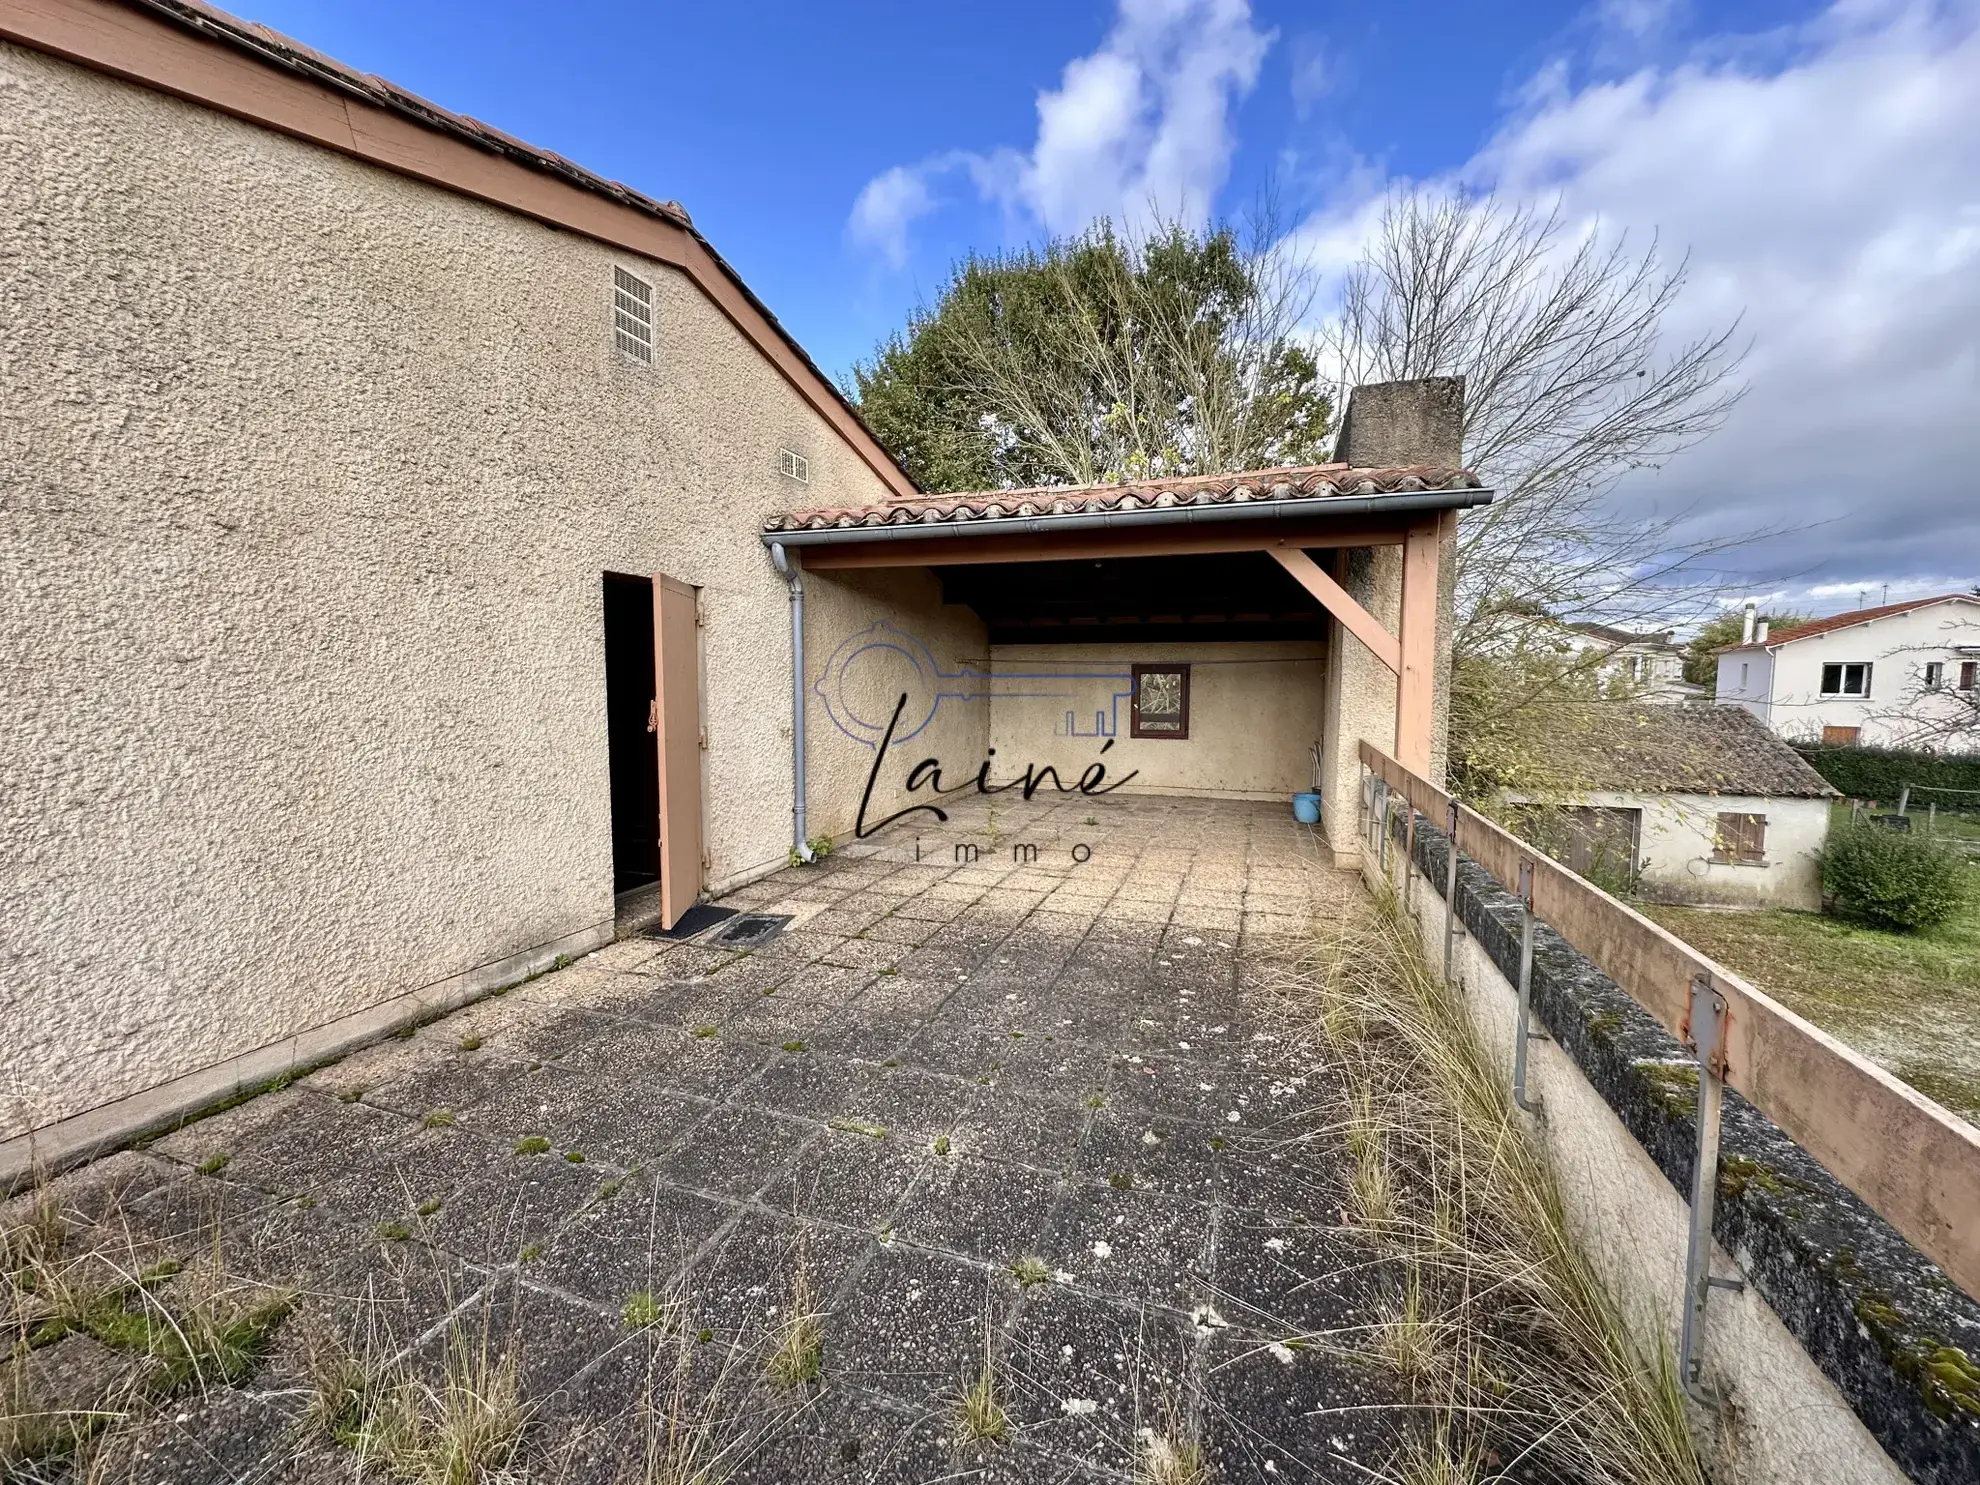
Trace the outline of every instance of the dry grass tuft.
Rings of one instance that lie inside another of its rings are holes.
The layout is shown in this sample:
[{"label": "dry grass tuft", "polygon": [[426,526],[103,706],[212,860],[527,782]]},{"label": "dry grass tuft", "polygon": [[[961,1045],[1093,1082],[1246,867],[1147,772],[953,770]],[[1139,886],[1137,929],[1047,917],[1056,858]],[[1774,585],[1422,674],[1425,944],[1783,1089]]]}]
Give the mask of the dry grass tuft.
[{"label": "dry grass tuft", "polygon": [[1295,1033],[1331,1048],[1348,1090],[1341,1123],[1350,1153],[1347,1211],[1401,1279],[1370,1334],[1367,1348],[1438,1421],[1410,1438],[1389,1472],[1402,1485],[1457,1485],[1485,1475],[1483,1438],[1539,1476],[1645,1485],[1703,1485],[1705,1478],[1668,1350],[1647,1361],[1638,1351],[1614,1300],[1574,1241],[1552,1170],[1512,1104],[1508,1076],[1480,1043],[1459,994],[1425,963],[1414,929],[1391,894],[1375,903],[1346,902],[1328,930],[1274,988],[1279,1012]]},{"label": "dry grass tuft", "polygon": [[823,1366],[823,1314],[818,1310],[808,1263],[800,1250],[794,1264],[789,1300],[783,1310],[774,1346],[766,1367],[768,1376],[777,1386],[792,1389],[820,1380]]},{"label": "dry grass tuft", "polygon": [[1213,1476],[1206,1456],[1198,1441],[1181,1435],[1149,1429],[1143,1431],[1134,1466],[1133,1485],[1207,1485]]},{"label": "dry grass tuft", "polygon": [[953,1435],[958,1448],[972,1448],[1006,1442],[1011,1429],[1009,1414],[1003,1404],[992,1344],[993,1331],[990,1316],[986,1311],[984,1327],[984,1349],[981,1364],[974,1378],[966,1381],[949,1406]]}]

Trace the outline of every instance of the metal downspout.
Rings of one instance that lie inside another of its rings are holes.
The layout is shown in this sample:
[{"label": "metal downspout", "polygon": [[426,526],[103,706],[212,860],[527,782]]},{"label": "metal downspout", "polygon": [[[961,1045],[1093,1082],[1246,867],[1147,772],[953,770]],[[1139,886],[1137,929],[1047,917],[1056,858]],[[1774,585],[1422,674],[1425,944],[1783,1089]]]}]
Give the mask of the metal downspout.
[{"label": "metal downspout", "polygon": [[804,662],[803,587],[801,566],[791,558],[782,542],[771,542],[770,549],[777,570],[788,583],[790,600],[793,679],[792,702],[793,770],[793,850],[801,861],[809,863],[816,859],[808,841],[806,801],[806,752]]}]

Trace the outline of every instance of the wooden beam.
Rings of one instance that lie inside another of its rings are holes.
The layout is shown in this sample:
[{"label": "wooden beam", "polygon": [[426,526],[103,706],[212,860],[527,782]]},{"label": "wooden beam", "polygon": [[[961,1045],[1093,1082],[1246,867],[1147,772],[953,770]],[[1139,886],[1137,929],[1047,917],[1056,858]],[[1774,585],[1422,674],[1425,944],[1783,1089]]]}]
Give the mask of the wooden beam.
[{"label": "wooden beam", "polygon": [[1302,551],[1273,548],[1270,554],[1388,668],[1400,675],[1403,661],[1399,641],[1385,630],[1376,619],[1330,576]]},{"label": "wooden beam", "polygon": [[1410,527],[1404,546],[1401,605],[1399,678],[1395,725],[1397,760],[1407,769],[1426,777],[1431,771],[1431,746],[1433,733],[1438,593],[1438,556],[1440,524],[1433,520]]},{"label": "wooden beam", "polygon": [[807,571],[849,570],[881,567],[966,565],[1036,561],[1081,560],[1403,544],[1406,533],[1403,525],[1352,528],[1315,522],[1281,525],[1261,523],[1251,529],[1168,526],[1079,530],[1060,533],[1005,533],[802,545]]}]

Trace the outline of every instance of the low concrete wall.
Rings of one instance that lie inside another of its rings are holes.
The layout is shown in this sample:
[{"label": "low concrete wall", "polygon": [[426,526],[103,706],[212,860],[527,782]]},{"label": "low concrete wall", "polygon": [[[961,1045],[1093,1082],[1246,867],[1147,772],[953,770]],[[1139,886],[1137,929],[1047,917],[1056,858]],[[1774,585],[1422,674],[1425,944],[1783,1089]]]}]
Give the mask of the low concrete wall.
[{"label": "low concrete wall", "polygon": [[[1904,1479],[1943,1485],[1980,1479],[1980,1417],[1957,1392],[1935,1385],[1932,1368],[1942,1346],[1972,1348],[1980,1333],[1980,1308],[1743,1099],[1726,1094],[1715,1271],[1747,1280],[1743,1293],[1714,1292],[1705,1328],[1705,1382],[1725,1401],[1717,1414],[1698,1416],[1716,1479],[1746,1482],[1884,1485]],[[1531,1126],[1553,1163],[1577,1237],[1620,1303],[1646,1354],[1675,1351],[1680,1327],[1696,1102],[1684,1049],[1592,963],[1542,925],[1537,932],[1532,994],[1537,1027],[1552,1035],[1529,1050],[1529,1088],[1545,1105]],[[1461,855],[1456,971],[1476,1029],[1511,1076],[1520,918],[1518,900]],[[1443,957],[1445,848],[1442,832],[1418,815],[1409,900],[1432,964]],[[1401,811],[1388,855],[1391,881],[1402,882]],[[1370,851],[1362,867],[1371,884],[1383,871]]]}]

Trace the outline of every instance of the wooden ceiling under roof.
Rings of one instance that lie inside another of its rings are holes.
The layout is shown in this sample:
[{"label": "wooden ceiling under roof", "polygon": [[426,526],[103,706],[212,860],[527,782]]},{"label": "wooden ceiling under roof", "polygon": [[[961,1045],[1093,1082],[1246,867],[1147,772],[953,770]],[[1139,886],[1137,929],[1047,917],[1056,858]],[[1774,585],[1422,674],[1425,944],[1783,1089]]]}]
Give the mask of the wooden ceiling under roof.
[{"label": "wooden ceiling under roof", "polygon": [[1275,559],[1259,551],[1184,556],[935,566],[947,602],[967,605],[985,622],[991,644],[1133,642],[1161,643],[1324,639],[1326,611]]}]

